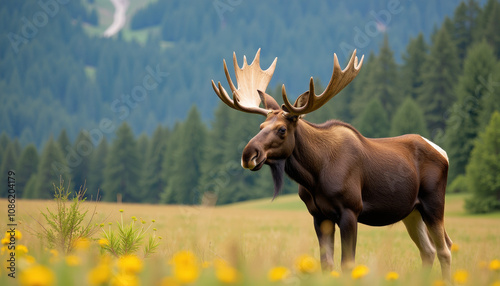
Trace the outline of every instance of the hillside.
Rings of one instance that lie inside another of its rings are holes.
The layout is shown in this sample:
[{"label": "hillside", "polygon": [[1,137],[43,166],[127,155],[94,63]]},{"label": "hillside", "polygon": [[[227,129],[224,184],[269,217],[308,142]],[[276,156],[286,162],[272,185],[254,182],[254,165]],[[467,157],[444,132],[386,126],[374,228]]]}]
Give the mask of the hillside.
[{"label": "hillside", "polygon": [[[262,48],[262,65],[268,65],[275,56],[279,57],[278,65],[270,88],[285,82],[290,94],[298,94],[307,88],[307,81],[310,75],[326,81],[331,71],[333,52],[337,52],[342,62],[354,48],[366,55],[378,48],[385,32],[388,36],[397,61],[409,40],[421,31],[428,38],[433,29],[442,22],[445,16],[451,16],[459,1],[404,1],[398,6],[388,8],[388,2],[370,1],[340,1],[311,5],[299,1],[273,2],[265,1],[241,2],[232,6],[225,1],[133,1],[127,13],[129,19],[123,32],[112,39],[102,39],[101,34],[111,22],[112,4],[105,0],[81,0],[58,6],[54,15],[31,35],[26,35],[36,13],[45,11],[34,1],[17,1],[9,0],[0,2],[0,29],[8,35],[0,40],[0,120],[2,128],[10,137],[18,137],[23,145],[33,142],[40,146],[52,135],[56,136],[64,127],[73,141],[80,129],[95,129],[105,117],[118,124],[126,120],[137,134],[145,132],[150,134],[159,123],[171,126],[177,121],[185,118],[188,110],[194,103],[198,106],[204,120],[212,119],[214,108],[218,102],[211,89],[210,79],[223,80],[222,58],[230,59],[234,50],[240,59],[245,54],[251,57],[258,48]],[[149,69],[157,68],[169,76],[139,100],[129,99],[135,87],[140,86]]]}]

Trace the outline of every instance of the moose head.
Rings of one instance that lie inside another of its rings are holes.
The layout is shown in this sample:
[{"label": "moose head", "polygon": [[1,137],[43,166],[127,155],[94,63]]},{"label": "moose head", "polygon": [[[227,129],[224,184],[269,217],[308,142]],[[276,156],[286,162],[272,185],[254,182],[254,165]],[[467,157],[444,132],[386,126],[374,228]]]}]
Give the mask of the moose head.
[{"label": "moose head", "polygon": [[310,78],[309,89],[298,97],[293,105],[289,101],[286,92],[285,85],[282,86],[282,95],[284,103],[281,107],[272,96],[268,95],[265,91],[273,75],[276,65],[277,57],[266,71],[262,70],[260,66],[260,48],[252,62],[249,66],[245,56],[243,65],[240,69],[234,52],[233,60],[238,89],[234,85],[224,59],[224,71],[233,95],[232,100],[219,81],[216,86],[212,79],[213,89],[222,101],[230,107],[240,111],[262,115],[267,118],[260,126],[260,132],[253,138],[249,142],[243,151],[241,161],[242,167],[254,171],[260,170],[264,164],[270,165],[275,185],[274,192],[275,198],[282,186],[285,163],[286,159],[289,158],[295,148],[295,130],[297,126],[297,121],[306,114],[317,110],[337,94],[356,77],[362,65],[364,55],[359,62],[354,50],[349,62],[343,71],[340,67],[336,53],[334,56],[334,67],[331,79],[323,93],[316,96],[313,77]]}]

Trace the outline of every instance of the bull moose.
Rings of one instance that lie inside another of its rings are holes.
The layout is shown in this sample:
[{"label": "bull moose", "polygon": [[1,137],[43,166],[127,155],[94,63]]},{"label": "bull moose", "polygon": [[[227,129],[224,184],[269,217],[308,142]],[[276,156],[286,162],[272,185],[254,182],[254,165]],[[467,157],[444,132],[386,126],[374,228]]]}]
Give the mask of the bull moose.
[{"label": "bull moose", "polygon": [[233,62],[238,88],[233,84],[224,59],[224,71],[233,96],[229,97],[219,81],[217,86],[212,79],[213,89],[220,99],[230,107],[243,112],[261,114],[267,118],[260,126],[260,132],[248,142],[242,153],[241,164],[243,168],[258,172],[265,163],[270,166],[274,184],[274,197],[278,194],[282,185],[284,172],[299,185],[298,193],[314,220],[314,227],[319,241],[321,264],[324,271],[333,269],[333,248],[335,225],[339,226],[341,241],[341,265],[343,270],[351,268],[354,264],[358,222],[372,226],[383,226],[402,221],[412,239],[419,249],[423,266],[432,266],[436,253],[440,262],[443,278],[450,280],[451,264],[451,240],[444,229],[444,214],[445,192],[449,162],[446,152],[434,143],[418,135],[412,134],[389,138],[366,138],[351,125],[337,120],[331,120],[321,124],[314,124],[302,119],[305,114],[315,111],[336,95],[356,77],[362,65],[364,56],[359,62],[354,51],[345,69],[341,69],[335,53],[332,77],[323,93],[316,95],[313,78],[311,77],[308,90],[299,96],[293,105],[289,102],[284,84],[281,89],[284,104],[280,107],[276,100],[265,92],[275,70],[277,57],[266,71],[260,68],[260,48],[250,66],[245,59],[241,69],[233,52]]}]

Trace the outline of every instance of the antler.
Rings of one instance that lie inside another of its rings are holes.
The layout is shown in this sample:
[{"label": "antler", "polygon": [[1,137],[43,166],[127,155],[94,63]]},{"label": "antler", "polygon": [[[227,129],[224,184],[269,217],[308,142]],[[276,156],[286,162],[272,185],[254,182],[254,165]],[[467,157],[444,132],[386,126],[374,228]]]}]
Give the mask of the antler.
[{"label": "antler", "polygon": [[[233,100],[229,96],[219,81],[217,87],[212,79],[212,86],[215,92],[223,102],[234,109],[250,113],[263,114],[265,117],[271,110],[267,108],[279,107],[274,98],[264,93],[273,75],[276,65],[277,57],[266,71],[260,68],[260,50],[259,48],[252,63],[248,66],[245,55],[243,66],[240,70],[235,53],[233,53],[233,61],[236,78],[238,86],[238,89],[234,86],[227,68],[225,60],[224,61],[224,68],[225,74],[233,95]],[[259,107],[262,101],[264,108]],[[258,92],[262,90],[262,94]]]},{"label": "antler", "polygon": [[317,96],[314,91],[314,82],[311,76],[309,90],[299,96],[293,106],[290,103],[287,97],[284,84],[282,87],[282,95],[284,102],[283,109],[291,115],[299,115],[306,114],[318,109],[336,95],[356,77],[363,63],[364,55],[362,57],[358,65],[358,59],[356,56],[356,50],[354,50],[350,60],[345,69],[341,71],[337,56],[334,52],[334,67],[331,79],[324,92]]}]

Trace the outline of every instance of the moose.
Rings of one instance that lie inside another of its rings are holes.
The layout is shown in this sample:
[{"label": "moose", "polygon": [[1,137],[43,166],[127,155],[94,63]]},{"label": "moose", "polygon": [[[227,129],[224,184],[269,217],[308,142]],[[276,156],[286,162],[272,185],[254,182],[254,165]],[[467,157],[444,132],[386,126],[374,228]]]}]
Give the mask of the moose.
[{"label": "moose", "polygon": [[341,268],[345,270],[354,267],[358,222],[372,226],[384,226],[403,221],[409,235],[419,250],[423,266],[428,267],[432,266],[436,253],[440,263],[443,279],[451,280],[451,240],[444,229],[444,214],[445,192],[449,162],[445,151],[424,137],[412,134],[389,138],[366,138],[351,125],[337,120],[331,120],[321,124],[313,124],[303,119],[304,115],[317,110],[337,94],[356,77],[362,65],[364,56],[358,61],[355,49],[346,67],[342,71],[335,53],[333,72],[326,89],[319,96],[315,92],[314,80],[310,77],[309,90],[298,96],[293,105],[289,102],[284,84],[281,89],[284,104],[280,107],[276,100],[265,92],[275,70],[277,57],[266,71],[260,68],[260,48],[249,66],[245,56],[243,65],[240,69],[234,52],[233,61],[238,88],[233,84],[224,59],[224,71],[232,93],[232,99],[220,83],[216,85],[212,79],[212,87],[220,99],[231,108],[244,112],[264,115],[266,119],[260,126],[260,132],[248,142],[242,153],[241,164],[243,168],[258,172],[264,164],[269,164],[274,183],[274,198],[278,194],[282,185],[284,173],[299,184],[298,193],[313,218],[315,231],[319,241],[321,266],[325,270],[332,270],[334,266],[333,260],[335,227],[340,228],[341,246]]}]

